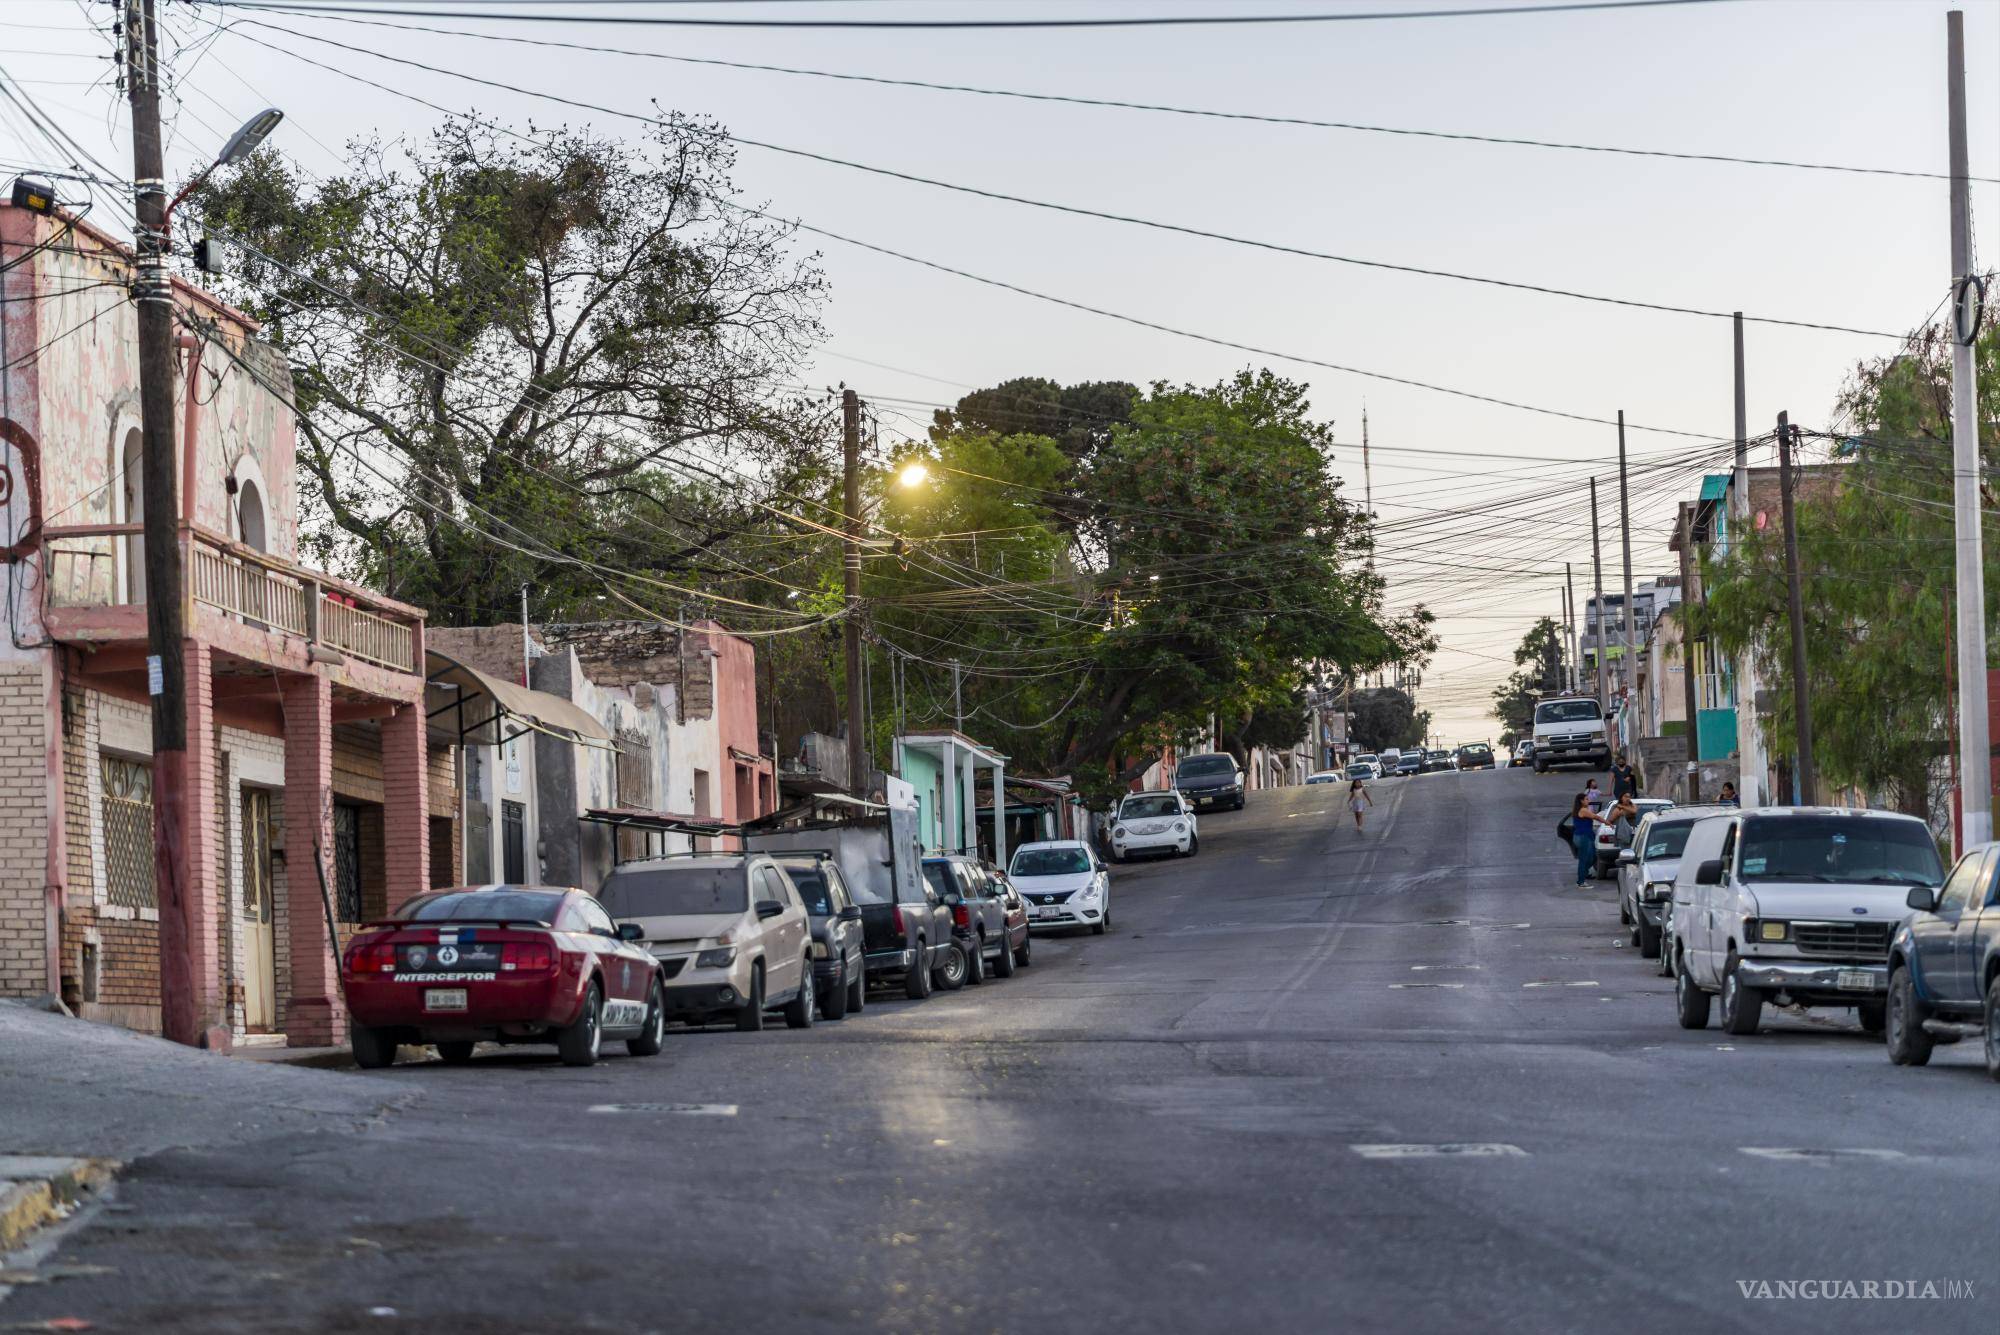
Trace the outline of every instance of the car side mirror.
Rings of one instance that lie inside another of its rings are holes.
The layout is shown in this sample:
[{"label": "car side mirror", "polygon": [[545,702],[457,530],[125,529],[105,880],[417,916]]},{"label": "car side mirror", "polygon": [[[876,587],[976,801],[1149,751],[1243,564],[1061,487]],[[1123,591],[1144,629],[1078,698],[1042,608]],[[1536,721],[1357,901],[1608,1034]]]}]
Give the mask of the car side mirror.
[{"label": "car side mirror", "polygon": [[768,900],[759,902],[756,906],[756,912],[759,919],[768,919],[781,915],[784,911],[784,906],[781,902]]},{"label": "car side mirror", "polygon": [[640,924],[631,922],[617,924],[616,935],[619,940],[627,942],[635,942],[643,940],[645,936],[644,928]]},{"label": "car side mirror", "polygon": [[1709,859],[1700,863],[1696,871],[1695,882],[1701,885],[1716,885],[1722,883],[1724,863],[1719,859]]},{"label": "car side mirror", "polygon": [[837,916],[840,921],[849,922],[856,922],[863,920],[863,913],[861,907],[854,905],[850,905],[841,909]]},{"label": "car side mirror", "polygon": [[1617,859],[1620,864],[1631,864],[1637,861],[1636,851],[1629,847],[1620,850]]},{"label": "car side mirror", "polygon": [[952,894],[944,897],[942,901],[948,907],[957,907],[964,903],[963,896],[956,894]]},{"label": "car side mirror", "polygon": [[1931,887],[1917,886],[1910,889],[1906,896],[1906,907],[1921,912],[1934,912],[1937,905],[1937,894]]}]

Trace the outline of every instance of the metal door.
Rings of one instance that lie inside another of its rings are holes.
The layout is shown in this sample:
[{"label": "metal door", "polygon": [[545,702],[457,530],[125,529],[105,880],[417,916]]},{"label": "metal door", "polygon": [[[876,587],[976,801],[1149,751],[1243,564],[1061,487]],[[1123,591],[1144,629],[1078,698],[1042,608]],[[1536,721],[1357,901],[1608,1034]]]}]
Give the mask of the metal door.
[{"label": "metal door", "polygon": [[243,987],[245,1028],[251,1032],[269,1032],[275,1025],[275,965],[274,898],[271,851],[271,803],[269,791],[245,788],[241,795]]},{"label": "metal door", "polygon": [[520,885],[527,883],[525,867],[525,807],[523,803],[503,799],[502,804],[502,879],[505,884]]}]

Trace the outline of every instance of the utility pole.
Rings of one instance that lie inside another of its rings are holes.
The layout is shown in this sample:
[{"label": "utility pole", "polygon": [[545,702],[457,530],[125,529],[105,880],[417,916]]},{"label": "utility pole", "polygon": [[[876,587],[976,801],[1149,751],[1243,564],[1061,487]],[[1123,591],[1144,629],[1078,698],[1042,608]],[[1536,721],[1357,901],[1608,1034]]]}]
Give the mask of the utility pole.
[{"label": "utility pole", "polygon": [[148,681],[152,704],[154,875],[157,901],[162,1033],[169,1041],[198,1046],[221,1017],[203,1015],[194,955],[202,906],[192,902],[188,861],[189,792],[182,563],[178,543],[179,493],[175,422],[175,303],[167,270],[167,197],[160,116],[161,77],[153,0],[124,0],[135,185],[138,355],[143,442],[143,542],[149,651]]},{"label": "utility pole", "polygon": [[1631,532],[1624,413],[1620,409],[1617,415],[1620,497],[1623,554],[1623,587],[1624,667],[1621,675],[1627,707],[1623,714],[1632,720],[1635,737],[1642,734],[1643,710],[1638,695],[1638,668],[1632,564]]},{"label": "utility pole", "polygon": [[1683,501],[1679,508],[1676,537],[1679,550],[1681,581],[1681,613],[1685,733],[1687,740],[1687,763],[1688,803],[1700,803],[1700,749],[1695,650],[1695,640],[1692,627],[1693,591],[1691,579],[1694,505]]},{"label": "utility pole", "polygon": [[1745,370],[1743,316],[1739,310],[1733,313],[1734,424],[1735,440],[1734,467],[1739,471],[1747,468],[1747,398]]},{"label": "utility pole", "polygon": [[850,793],[863,797],[867,790],[867,755],[864,739],[860,623],[860,542],[861,534],[859,468],[859,401],[855,390],[842,390],[844,494],[844,580],[845,586],[844,657]]},{"label": "utility pole", "polygon": [[1565,562],[1565,587],[1566,629],[1571,651],[1571,665],[1568,689],[1575,692],[1581,689],[1581,660],[1577,629],[1578,620],[1575,605],[1572,564]]},{"label": "utility pole", "polygon": [[1601,713],[1608,711],[1608,699],[1604,647],[1604,602],[1600,530],[1597,499],[1597,480],[1592,476],[1590,484],[1594,584],[1595,588],[1594,619],[1588,618],[1595,641],[1596,690]]},{"label": "utility pole", "polygon": [[1989,729],[1980,494],[1981,459],[1978,440],[1974,343],[1978,334],[1980,290],[1973,273],[1969,204],[1969,177],[1965,93],[1963,13],[1956,10],[1947,13],[1951,236],[1951,258],[1954,289],[1952,415],[1956,577],[1956,629],[1960,755],[1960,824],[1958,852],[1993,838],[1991,735]]},{"label": "utility pole", "polygon": [[953,693],[953,704],[955,724],[955,730],[963,735],[964,729],[964,716],[962,704],[961,679],[961,666],[958,660],[951,661]]},{"label": "utility pole", "polygon": [[1795,518],[1795,469],[1792,453],[1794,429],[1789,425],[1787,412],[1779,412],[1777,429],[1781,479],[1781,515],[1788,587],[1788,606],[1797,744],[1796,785],[1800,804],[1809,805],[1815,801],[1816,789],[1804,629],[1802,593]]}]

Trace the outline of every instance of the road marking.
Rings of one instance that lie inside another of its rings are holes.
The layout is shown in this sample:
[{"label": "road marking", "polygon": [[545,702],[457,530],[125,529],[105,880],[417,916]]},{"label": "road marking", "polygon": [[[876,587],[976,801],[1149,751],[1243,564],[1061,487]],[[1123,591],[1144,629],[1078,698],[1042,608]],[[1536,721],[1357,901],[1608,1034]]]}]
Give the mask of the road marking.
[{"label": "road marking", "polygon": [[1413,971],[1448,970],[1481,970],[1483,966],[1476,964],[1421,964],[1410,966]]},{"label": "road marking", "polygon": [[1452,990],[1463,989],[1466,984],[1447,982],[1407,982],[1403,983],[1393,983],[1388,986],[1393,990],[1412,989],[1448,989]]},{"label": "road marking", "polygon": [[615,1114],[630,1113],[733,1117],[738,1114],[738,1105],[728,1104],[661,1103],[638,1102],[592,1105],[587,1112],[594,1114]]},{"label": "road marking", "polygon": [[1739,1152],[1749,1156],[1782,1161],[1809,1161],[1822,1162],[1840,1159],[1857,1159],[1881,1161],[1902,1159],[1906,1157],[1902,1152],[1883,1149],[1855,1148],[1743,1147],[1739,1147]]},{"label": "road marking", "polygon": [[1594,980],[1570,981],[1550,980],[1523,983],[1522,988],[1552,988],[1557,987],[1588,988],[1600,986],[1598,982]]},{"label": "road marking", "polygon": [[1469,920],[1457,918],[1447,918],[1445,919],[1425,920],[1412,925],[1447,926],[1470,926]]},{"label": "road marking", "polygon": [[1526,1152],[1515,1145],[1499,1143],[1442,1143],[1438,1144],[1351,1144],[1350,1149],[1364,1159],[1429,1158],[1437,1157],[1527,1157]]}]

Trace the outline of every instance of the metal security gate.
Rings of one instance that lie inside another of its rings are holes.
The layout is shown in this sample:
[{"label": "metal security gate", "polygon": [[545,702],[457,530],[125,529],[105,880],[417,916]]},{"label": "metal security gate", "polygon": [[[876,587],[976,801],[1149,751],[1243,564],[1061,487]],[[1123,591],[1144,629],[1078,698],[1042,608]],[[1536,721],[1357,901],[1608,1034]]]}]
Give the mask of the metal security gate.
[{"label": "metal security gate", "polygon": [[355,923],[363,921],[363,910],[359,808],[345,804],[335,804],[333,811],[333,859],[336,916],[340,922]]}]

